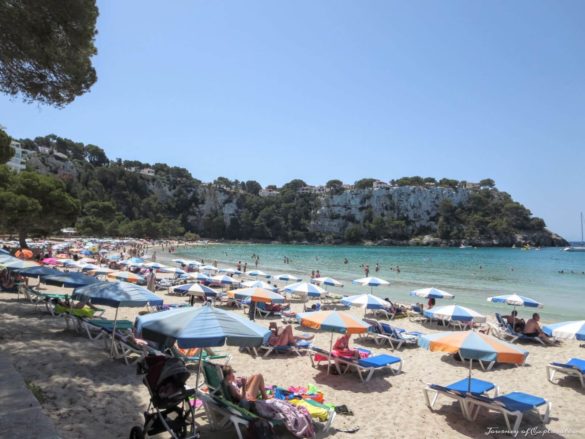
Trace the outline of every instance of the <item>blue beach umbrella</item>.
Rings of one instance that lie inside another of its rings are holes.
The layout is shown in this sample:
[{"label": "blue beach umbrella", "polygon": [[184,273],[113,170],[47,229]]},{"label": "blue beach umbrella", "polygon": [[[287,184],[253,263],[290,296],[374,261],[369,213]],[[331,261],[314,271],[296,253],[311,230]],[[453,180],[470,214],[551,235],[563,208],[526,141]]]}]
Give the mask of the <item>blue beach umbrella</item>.
[{"label": "blue beach umbrella", "polygon": [[39,266],[39,264],[35,262],[27,260],[22,260],[17,258],[13,258],[2,263],[3,266],[10,271],[16,271],[21,270],[27,268]]},{"label": "blue beach umbrella", "polygon": [[373,293],[373,289],[374,287],[383,286],[389,285],[389,282],[385,280],[375,277],[365,277],[367,278],[362,278],[354,280],[353,281],[354,284],[358,284],[364,286],[370,286],[372,295]]},{"label": "blue beach umbrella", "polygon": [[[269,336],[270,332],[267,328],[263,327],[232,312],[222,310],[207,305],[197,308],[180,308],[139,316],[136,321],[136,329],[138,336],[165,344],[176,342],[181,349],[200,348],[198,369],[201,369],[203,347],[217,347],[225,345],[248,347],[259,347],[265,338]],[[198,389],[199,375],[198,372],[195,389]]]},{"label": "blue beach umbrella", "polygon": [[233,268],[221,268],[217,271],[220,273],[224,273],[236,275],[239,275],[244,274],[241,271]]},{"label": "blue beach umbrella", "polygon": [[313,282],[321,285],[334,286],[343,286],[343,283],[333,278],[329,277],[318,277],[320,278],[316,278],[312,279]]},{"label": "blue beach umbrella", "polygon": [[60,275],[64,273],[60,271],[52,268],[44,266],[35,266],[37,267],[32,267],[19,270],[18,271],[22,276],[37,278],[45,276],[54,275]]},{"label": "blue beach umbrella", "polygon": [[144,259],[137,257],[132,257],[128,259],[127,258],[127,263],[128,262],[131,264],[137,264],[137,265],[141,264],[145,262]]},{"label": "blue beach umbrella", "polygon": [[568,340],[573,339],[585,341],[585,319],[580,321],[570,321],[562,322],[546,325],[542,328],[545,333],[550,336],[559,339],[564,339]]},{"label": "blue beach umbrella", "polygon": [[200,281],[209,282],[213,279],[211,277],[203,273],[187,273],[188,277],[197,281]]},{"label": "blue beach umbrella", "polygon": [[10,255],[10,252],[2,248],[0,248],[0,254],[9,255]]},{"label": "blue beach umbrella", "polygon": [[344,305],[349,306],[360,307],[366,309],[381,309],[388,308],[390,304],[386,301],[378,297],[371,294],[364,294],[360,295],[355,295],[347,297],[341,300]]},{"label": "blue beach umbrella", "polygon": [[276,291],[277,289],[275,286],[269,283],[259,280],[255,281],[248,281],[242,282],[242,286],[244,287],[255,288],[261,288],[266,289],[272,291]]},{"label": "blue beach umbrella", "polygon": [[452,321],[471,322],[482,323],[486,321],[486,317],[469,308],[457,305],[445,306],[435,307],[429,310],[424,310],[424,317],[447,321]]},{"label": "blue beach umbrella", "polygon": [[4,264],[4,263],[15,260],[19,260],[18,259],[8,254],[0,254],[0,263]]},{"label": "blue beach umbrella", "polygon": [[210,278],[212,282],[221,283],[219,284],[225,285],[229,285],[238,284],[239,282],[240,281],[236,280],[229,276],[223,275],[217,275]]},{"label": "blue beach umbrella", "polygon": [[487,298],[487,301],[495,303],[502,303],[516,307],[516,306],[520,306],[536,308],[541,308],[544,306],[533,299],[515,294],[505,295],[495,296]]},{"label": "blue beach umbrella", "polygon": [[65,273],[61,272],[59,274],[43,276],[41,279],[42,282],[49,285],[53,285],[62,287],[67,288],[75,288],[84,286],[92,284],[99,282],[95,277],[88,276],[82,273],[76,272],[69,272]]},{"label": "blue beach umbrella", "polygon": [[111,354],[113,355],[115,348],[115,344],[114,340],[119,307],[142,307],[148,305],[163,305],[163,300],[145,288],[128,282],[114,282],[100,281],[93,284],[78,288],[73,291],[72,299],[82,301],[88,301],[93,304],[110,306],[116,308],[112,334],[112,343]]},{"label": "blue beach umbrella", "polygon": [[256,277],[271,278],[272,276],[260,270],[254,270],[247,273],[250,276]]},{"label": "blue beach umbrella", "polygon": [[412,296],[424,298],[443,299],[453,299],[455,296],[445,291],[439,289],[433,288],[424,288],[416,290],[410,292],[411,297]]}]

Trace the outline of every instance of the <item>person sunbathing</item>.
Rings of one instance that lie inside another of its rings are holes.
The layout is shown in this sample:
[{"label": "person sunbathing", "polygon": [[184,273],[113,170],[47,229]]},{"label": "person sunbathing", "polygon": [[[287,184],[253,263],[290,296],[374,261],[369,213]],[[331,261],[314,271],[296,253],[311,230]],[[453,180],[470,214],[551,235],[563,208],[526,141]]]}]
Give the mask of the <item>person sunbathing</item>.
[{"label": "person sunbathing", "polygon": [[543,332],[538,322],[540,321],[540,316],[538,313],[534,313],[531,319],[528,320],[524,328],[523,334],[530,337],[538,337],[547,344],[551,345],[552,344],[556,344],[556,342]]},{"label": "person sunbathing", "polygon": [[240,383],[239,386],[235,374],[235,372],[232,367],[227,365],[222,367],[223,377],[222,386],[224,395],[227,399],[243,408],[252,411],[256,408],[254,406],[259,397],[266,401],[269,397],[266,393],[264,379],[262,374],[256,374],[251,376],[247,379],[243,377],[239,379]]},{"label": "person sunbathing", "polygon": [[296,346],[297,342],[301,340],[310,340],[314,338],[314,335],[308,336],[294,336],[292,325],[286,325],[280,332],[278,326],[275,322],[271,322],[269,326],[272,333],[267,343],[271,346]]},{"label": "person sunbathing", "polygon": [[503,316],[503,317],[511,327],[512,327],[515,332],[523,332],[523,331],[525,327],[526,323],[523,318],[518,318],[517,315],[518,314],[516,310],[514,310],[507,316]]},{"label": "person sunbathing", "polygon": [[366,358],[369,354],[365,351],[361,351],[358,349],[351,349],[349,345],[351,334],[347,333],[337,339],[333,346],[333,350],[332,351],[333,355],[341,357],[354,358],[358,359],[362,358]]}]

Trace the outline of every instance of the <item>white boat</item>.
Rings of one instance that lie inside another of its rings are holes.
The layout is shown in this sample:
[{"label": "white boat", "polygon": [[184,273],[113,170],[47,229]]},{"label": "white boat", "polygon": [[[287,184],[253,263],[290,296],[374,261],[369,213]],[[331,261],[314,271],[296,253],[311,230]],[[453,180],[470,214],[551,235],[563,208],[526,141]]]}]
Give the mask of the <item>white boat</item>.
[{"label": "white boat", "polygon": [[[564,251],[571,252],[585,252],[585,245],[580,245],[582,246],[571,246],[564,248]],[[584,237],[583,226],[583,214],[581,211],[581,244],[585,243]]]}]

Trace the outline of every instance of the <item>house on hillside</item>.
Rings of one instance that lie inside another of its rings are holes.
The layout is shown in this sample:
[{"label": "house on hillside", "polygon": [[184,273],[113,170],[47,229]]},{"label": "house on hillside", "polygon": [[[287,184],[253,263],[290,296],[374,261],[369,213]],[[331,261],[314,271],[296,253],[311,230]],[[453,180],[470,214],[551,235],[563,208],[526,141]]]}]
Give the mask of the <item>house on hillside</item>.
[{"label": "house on hillside", "polygon": [[387,183],[383,181],[378,180],[373,183],[373,189],[381,189],[390,188],[390,184]]},{"label": "house on hillside", "polygon": [[10,168],[16,171],[16,172],[20,172],[26,169],[26,161],[31,151],[23,149],[20,143],[16,141],[12,140],[10,144],[14,151],[14,154],[10,160],[5,164]]},{"label": "house on hillside", "polygon": [[155,170],[151,168],[145,168],[140,170],[140,174],[145,176],[154,177],[155,175]]},{"label": "house on hillside", "polygon": [[275,196],[279,194],[279,191],[274,189],[270,189],[266,188],[268,189],[261,189],[259,192],[259,196],[264,197],[268,197]]}]

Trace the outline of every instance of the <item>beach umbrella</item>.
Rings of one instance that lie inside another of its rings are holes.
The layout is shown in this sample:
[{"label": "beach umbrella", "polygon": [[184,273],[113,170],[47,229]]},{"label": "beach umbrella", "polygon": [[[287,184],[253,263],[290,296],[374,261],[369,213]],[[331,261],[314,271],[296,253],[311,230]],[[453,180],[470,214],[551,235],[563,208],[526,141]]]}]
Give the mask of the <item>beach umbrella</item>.
[{"label": "beach umbrella", "polygon": [[80,264],[81,271],[84,272],[95,270],[96,270],[101,267],[95,264],[87,263],[85,264]]},{"label": "beach umbrella", "polygon": [[444,299],[453,299],[455,296],[445,291],[439,289],[433,288],[425,288],[416,290],[410,292],[410,295],[423,298]]},{"label": "beach umbrella", "polygon": [[384,309],[389,307],[390,305],[388,302],[378,297],[371,294],[363,294],[359,295],[355,295],[347,297],[341,300],[344,305],[364,308],[364,310],[369,309]]},{"label": "beach umbrella", "polygon": [[185,265],[189,266],[193,265],[198,267],[203,265],[205,265],[200,262],[195,260],[184,260],[185,264]]},{"label": "beach umbrella", "polygon": [[326,290],[316,285],[306,282],[299,282],[292,284],[288,285],[283,288],[282,291],[293,294],[311,297],[320,297],[328,294]]},{"label": "beach umbrella", "polygon": [[30,259],[33,257],[33,253],[31,250],[27,249],[19,249],[21,250],[17,250],[15,254],[15,257],[25,259]]},{"label": "beach umbrella", "polygon": [[187,275],[188,277],[198,281],[209,282],[213,281],[211,280],[213,279],[209,276],[203,273],[187,273]]},{"label": "beach umbrella", "polygon": [[94,269],[87,272],[88,275],[94,276],[101,275],[106,275],[114,272],[116,271],[106,267],[98,267]]},{"label": "beach umbrella", "polygon": [[172,259],[172,262],[178,263],[183,265],[187,265],[186,261],[185,259],[177,258],[176,259]]},{"label": "beach umbrella", "polygon": [[112,334],[112,347],[111,354],[113,354],[115,347],[114,340],[119,307],[142,307],[148,305],[163,305],[163,300],[145,288],[140,286],[124,282],[109,282],[101,281],[83,287],[77,288],[73,291],[72,299],[82,301],[88,301],[93,304],[110,306],[116,308]]},{"label": "beach umbrella", "polygon": [[28,277],[37,278],[45,276],[54,275],[60,275],[64,273],[60,271],[52,268],[44,266],[34,266],[36,267],[31,267],[18,270],[19,274]]},{"label": "beach umbrella", "polygon": [[57,259],[53,258],[45,258],[41,260],[42,263],[46,265],[53,265],[51,266],[59,265],[60,263]]},{"label": "beach umbrella", "polygon": [[546,325],[542,328],[543,332],[548,335],[557,339],[566,339],[564,340],[574,339],[578,340],[585,341],[585,319],[580,321],[570,321],[562,322]]},{"label": "beach umbrella", "polygon": [[65,267],[72,268],[79,268],[78,262],[72,259],[62,259],[64,260],[60,260],[61,265]]},{"label": "beach umbrella", "polygon": [[96,259],[92,258],[87,258],[87,257],[79,260],[78,262],[82,264],[95,264],[97,262]]},{"label": "beach umbrella", "polygon": [[161,273],[172,273],[180,275],[185,274],[187,273],[183,270],[179,268],[173,267],[169,267],[163,266],[163,267],[158,269],[157,271]]},{"label": "beach umbrella", "polygon": [[365,277],[367,278],[362,278],[354,280],[353,281],[354,284],[358,284],[364,286],[368,286],[371,288],[371,292],[373,295],[373,288],[375,287],[388,285],[391,284],[387,281],[380,278],[374,277]]},{"label": "beach umbrella", "polygon": [[219,293],[215,289],[196,283],[190,284],[184,284],[177,287],[173,288],[173,291],[177,293],[182,294],[201,297],[216,297]]},{"label": "beach umbrella", "polygon": [[200,270],[207,271],[217,271],[218,269],[218,268],[212,265],[202,265],[204,266],[200,266]]},{"label": "beach umbrella", "polygon": [[0,263],[5,263],[11,261],[17,261],[18,259],[8,254],[0,254]]},{"label": "beach umbrella", "polygon": [[316,278],[312,279],[312,281],[319,284],[319,285],[336,286],[343,286],[343,283],[333,278],[329,277],[318,277],[320,278]]},{"label": "beach umbrella", "polygon": [[144,263],[145,262],[144,259],[137,257],[132,257],[128,259],[125,261],[132,265],[139,265]]},{"label": "beach umbrella", "polygon": [[8,250],[1,248],[0,249],[0,256],[1,254],[10,255],[10,252]]},{"label": "beach umbrella", "polygon": [[487,298],[487,301],[495,303],[502,303],[516,307],[516,306],[520,306],[536,308],[541,308],[544,306],[533,299],[515,294],[505,295],[495,296]]},{"label": "beach umbrella", "polygon": [[445,332],[423,335],[419,337],[418,342],[419,346],[431,351],[438,352],[443,352],[452,354],[459,353],[460,358],[469,360],[469,370],[468,391],[470,391],[471,381],[472,364],[473,360],[514,364],[524,364],[528,353],[527,351],[509,343],[481,333],[473,331],[464,331],[460,332]]},{"label": "beach umbrella", "polygon": [[41,281],[49,285],[53,285],[62,287],[67,288],[75,288],[99,282],[96,278],[77,272],[69,272],[65,273],[61,272],[60,274],[56,275],[50,275],[41,277]]},{"label": "beach umbrella", "polygon": [[221,268],[217,271],[220,273],[224,273],[236,275],[239,275],[244,274],[241,271],[233,268]]},{"label": "beach umbrella", "polygon": [[114,271],[107,275],[108,279],[113,280],[117,280],[132,283],[144,283],[145,279],[141,276],[127,271]]},{"label": "beach umbrella", "polygon": [[39,264],[33,261],[24,260],[13,258],[13,260],[9,260],[2,263],[5,268],[11,271],[20,270],[26,268],[34,267],[39,266]]},{"label": "beach umbrella", "polygon": [[237,284],[240,282],[236,280],[229,276],[223,275],[217,275],[210,278],[211,282],[218,283],[225,285],[230,285]]},{"label": "beach umbrella", "polygon": [[330,364],[331,358],[331,354],[333,343],[333,333],[352,334],[357,334],[369,332],[370,325],[348,313],[337,311],[317,311],[315,312],[306,312],[297,314],[297,319],[301,326],[304,326],[309,328],[331,332],[328,365]]},{"label": "beach umbrella", "polygon": [[276,276],[275,275],[275,279],[287,282],[298,282],[302,280],[302,279],[298,277],[291,274],[281,274]]},{"label": "beach umbrella", "polygon": [[81,249],[83,250],[79,251],[80,254],[89,256],[89,255],[93,254],[91,253],[93,252],[87,249]]},{"label": "beach umbrella", "polygon": [[157,270],[165,267],[164,265],[157,262],[151,262],[147,263],[144,263],[143,266],[144,267]]},{"label": "beach umbrella", "polygon": [[247,273],[250,276],[256,277],[271,278],[272,276],[260,270],[253,270]]},{"label": "beach umbrella", "polygon": [[482,323],[486,322],[486,317],[469,308],[457,305],[445,306],[436,307],[424,311],[424,317],[447,321],[452,321],[471,322]]},{"label": "beach umbrella", "polygon": [[259,347],[270,334],[270,330],[234,313],[215,308],[209,305],[196,308],[180,308],[139,316],[136,321],[136,328],[137,336],[157,342],[162,345],[170,345],[176,343],[180,349],[200,348],[197,377],[195,389],[198,388],[201,367],[203,348],[218,347],[225,345],[245,347]]},{"label": "beach umbrella", "polygon": [[241,300],[249,299],[254,302],[275,303],[284,303],[284,297],[276,292],[272,291],[262,288],[242,288],[229,291],[227,296]]},{"label": "beach umbrella", "polygon": [[258,280],[259,281],[248,281],[242,282],[242,286],[252,288],[260,288],[267,289],[272,291],[276,291],[277,289],[275,286],[267,282]]}]

